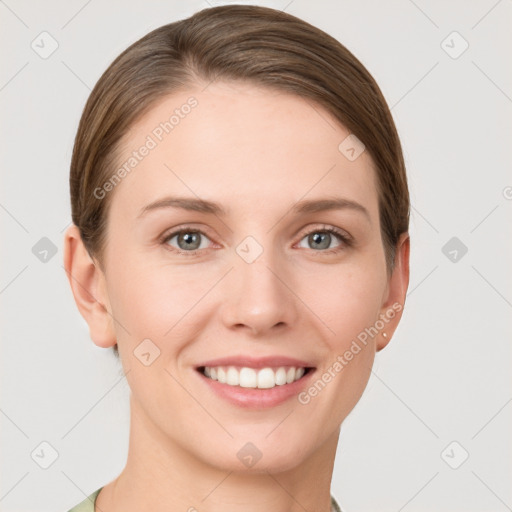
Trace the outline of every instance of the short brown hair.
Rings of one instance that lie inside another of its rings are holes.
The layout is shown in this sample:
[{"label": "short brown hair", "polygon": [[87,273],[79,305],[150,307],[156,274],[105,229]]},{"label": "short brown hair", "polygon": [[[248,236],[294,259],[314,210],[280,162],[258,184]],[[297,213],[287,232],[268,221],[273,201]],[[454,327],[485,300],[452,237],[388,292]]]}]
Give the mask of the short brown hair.
[{"label": "short brown hair", "polygon": [[281,11],[259,6],[227,5],[202,10],[188,18],[165,25],[152,31],[131,45],[117,57],[98,80],[85,105],[76,136],[70,168],[70,184],[72,219],[78,228],[87,251],[102,267],[102,256],[105,244],[108,207],[114,193],[100,199],[93,193],[114,174],[119,157],[121,140],[131,126],[159,100],[165,96],[199,83],[216,80],[245,81],[298,95],[324,108],[363,143],[372,158],[377,176],[381,230],[388,272],[393,271],[396,246],[401,234],[408,231],[410,204],[405,165],[400,142],[389,108],[376,82],[359,60],[337,40],[303,20]]}]

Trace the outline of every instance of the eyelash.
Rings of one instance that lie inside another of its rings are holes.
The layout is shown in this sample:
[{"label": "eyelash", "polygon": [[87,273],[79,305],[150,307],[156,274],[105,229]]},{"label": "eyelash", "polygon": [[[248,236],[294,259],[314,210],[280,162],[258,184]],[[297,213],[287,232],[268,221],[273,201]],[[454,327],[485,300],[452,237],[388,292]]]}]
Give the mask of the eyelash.
[{"label": "eyelash", "polygon": [[[323,226],[320,228],[316,228],[302,234],[300,241],[306,237],[313,233],[324,233],[326,232],[336,236],[342,245],[333,249],[329,249],[316,251],[311,250],[320,254],[331,254],[340,252],[344,249],[343,244],[347,249],[353,245],[353,241],[351,237],[340,230],[331,226]],[[160,242],[170,248],[168,241],[177,235],[184,233],[197,233],[209,238],[208,235],[201,230],[187,226],[183,226],[169,234],[164,235]],[[173,252],[190,256],[194,256],[206,249],[200,249],[185,251],[172,246],[172,249],[167,249]]]}]

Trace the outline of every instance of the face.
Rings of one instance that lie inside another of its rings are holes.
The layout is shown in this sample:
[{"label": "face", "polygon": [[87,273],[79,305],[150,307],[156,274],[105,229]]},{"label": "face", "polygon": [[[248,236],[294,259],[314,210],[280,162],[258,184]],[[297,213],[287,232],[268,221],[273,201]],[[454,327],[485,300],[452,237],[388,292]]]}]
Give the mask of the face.
[{"label": "face", "polygon": [[337,434],[340,425],[359,399],[367,383],[376,351],[386,344],[380,333],[393,331],[400,315],[403,287],[397,292],[387,275],[379,219],[376,177],[367,150],[352,162],[337,147],[350,134],[320,107],[292,95],[244,84],[216,83],[204,89],[192,89],[166,97],[132,128],[123,143],[123,161],[129,170],[115,186],[101,189],[111,195],[103,285],[113,338],[117,343],[138,416],[172,443],[208,464],[230,470],[244,470],[243,454],[256,448],[263,457],[253,470],[293,468]]}]

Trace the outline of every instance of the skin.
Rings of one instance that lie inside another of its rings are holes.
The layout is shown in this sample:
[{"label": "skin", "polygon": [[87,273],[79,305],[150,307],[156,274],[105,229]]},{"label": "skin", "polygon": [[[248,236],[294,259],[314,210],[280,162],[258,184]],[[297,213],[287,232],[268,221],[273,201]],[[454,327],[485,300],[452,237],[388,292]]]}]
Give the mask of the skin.
[{"label": "skin", "polygon": [[[238,408],[213,394],[193,368],[206,360],[235,354],[284,355],[310,361],[320,376],[366,327],[372,326],[394,304],[404,305],[409,279],[409,237],[405,233],[398,242],[394,272],[388,277],[380,229],[375,171],[367,150],[351,162],[337,148],[349,132],[322,109],[299,97],[246,84],[221,82],[166,96],[132,128],[123,145],[127,158],[164,119],[193,95],[199,103],[115,188],[109,213],[104,272],[85,250],[75,225],[65,233],[65,266],[78,308],[89,325],[92,342],[106,348],[118,343],[121,360],[130,388],[131,425],[127,465],[120,475],[101,490],[95,508],[104,511],[185,511],[193,507],[201,512],[234,511],[329,511],[332,470],[341,424],[361,397],[368,381],[375,354],[389,343],[402,315],[400,310],[308,404],[302,405],[295,397],[273,408],[255,410]],[[169,194],[216,201],[229,211],[226,217],[174,208],[157,209],[137,218],[144,206]],[[290,211],[297,201],[335,196],[354,200],[368,210],[368,218],[358,210],[344,209],[297,215]],[[198,255],[180,254],[177,236],[163,243],[160,238],[185,224],[204,232]],[[350,247],[333,235],[326,248],[317,248],[307,235],[322,232],[325,225],[340,228],[354,239]],[[132,352],[147,337],[160,349],[160,356],[147,367]],[[235,250],[247,236],[252,236],[264,251],[253,263],[247,263]],[[263,455],[252,468],[246,468],[236,454],[250,440]]]}]

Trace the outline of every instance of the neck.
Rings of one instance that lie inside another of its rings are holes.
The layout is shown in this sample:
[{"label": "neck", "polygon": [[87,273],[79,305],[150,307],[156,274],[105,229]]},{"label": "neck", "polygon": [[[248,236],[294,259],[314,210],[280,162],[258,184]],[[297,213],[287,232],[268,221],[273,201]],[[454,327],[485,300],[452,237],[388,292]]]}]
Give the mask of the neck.
[{"label": "neck", "polygon": [[118,477],[103,488],[96,501],[97,510],[132,512],[143,510],[162,512],[186,511],[191,512],[225,512],[231,508],[248,512],[259,512],[271,510],[275,512],[291,512],[309,510],[331,512],[330,486],[339,432],[339,428],[314,452],[305,456],[300,465],[285,471],[263,470],[259,473],[219,468],[199,458],[168,437],[148,419],[131,395],[131,421],[128,458],[125,468]]}]

